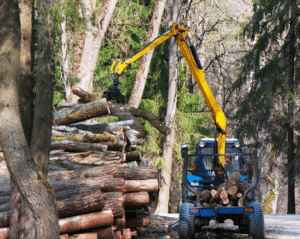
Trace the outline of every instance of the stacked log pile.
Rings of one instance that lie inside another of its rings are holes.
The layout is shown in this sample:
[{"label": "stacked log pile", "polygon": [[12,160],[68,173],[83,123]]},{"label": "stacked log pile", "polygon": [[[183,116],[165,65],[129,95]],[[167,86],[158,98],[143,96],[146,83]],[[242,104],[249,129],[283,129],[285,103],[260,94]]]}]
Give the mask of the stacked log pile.
[{"label": "stacked log pile", "polygon": [[[48,180],[54,191],[58,212],[61,238],[121,238],[128,239],[137,236],[137,228],[147,228],[149,222],[148,209],[154,194],[158,192],[158,172],[156,167],[130,167],[125,163],[135,161],[139,163],[142,159],[142,153],[136,149],[138,145],[143,143],[143,138],[146,134],[142,124],[135,117],[142,117],[146,119],[162,133],[168,134],[169,130],[158,120],[157,116],[120,104],[115,104],[102,99],[88,103],[65,108],[54,114],[54,124],[52,130],[52,139],[50,157],[50,161],[65,160],[83,164],[94,165],[87,170],[57,171],[49,171]],[[0,237],[6,233],[9,226],[10,211],[9,200],[9,177],[0,181],[1,195],[0,204]],[[105,124],[84,124],[82,121],[108,114],[117,116],[121,121]]]},{"label": "stacked log pile", "polygon": [[204,208],[211,208],[223,206],[229,206],[227,207],[238,206],[243,206],[243,196],[246,191],[249,187],[250,185],[247,183],[242,182],[240,173],[236,172],[237,173],[234,173],[229,176],[227,181],[219,186],[218,189],[205,190],[198,192],[200,203]]},{"label": "stacked log pile", "polygon": [[[152,195],[158,191],[158,173],[156,167],[147,167],[131,168],[127,166],[117,165],[106,165],[85,170],[71,171],[59,171],[49,172],[48,180],[54,190],[59,217],[60,233],[64,234],[64,238],[75,238],[74,233],[76,234],[76,239],[81,234],[89,233],[97,238],[131,238],[131,236],[137,235],[137,228],[144,228],[148,226],[149,220],[147,209],[151,202]],[[0,183],[1,190],[0,213],[0,228],[4,228],[9,226],[10,213],[9,200],[9,180],[8,178]]]}]

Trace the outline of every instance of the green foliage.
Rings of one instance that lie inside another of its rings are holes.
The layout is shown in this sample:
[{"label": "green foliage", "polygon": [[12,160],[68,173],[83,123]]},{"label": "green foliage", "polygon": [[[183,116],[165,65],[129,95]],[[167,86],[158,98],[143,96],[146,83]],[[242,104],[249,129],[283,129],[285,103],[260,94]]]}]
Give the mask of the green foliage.
[{"label": "green foliage", "polygon": [[[257,40],[252,49],[246,54],[242,60],[242,66],[239,77],[233,88],[238,91],[250,82],[250,75],[252,75],[251,90],[248,91],[240,105],[235,118],[239,120],[242,126],[237,130],[238,135],[255,135],[258,129],[264,128],[270,133],[273,129],[272,124],[279,121],[276,120],[282,112],[278,111],[278,104],[282,105],[287,103],[288,99],[294,98],[293,89],[288,83],[290,66],[296,62],[290,63],[289,54],[289,49],[293,48],[292,38],[288,37],[283,37],[283,34],[289,34],[287,30],[291,28],[290,15],[292,0],[285,1],[281,0],[262,0],[254,2],[254,15],[244,29],[244,33],[253,39],[255,35]],[[292,73],[297,74],[298,68]],[[296,31],[296,38],[300,36]]]},{"label": "green foliage", "polygon": [[159,109],[158,105],[157,105],[155,100],[146,99],[142,99],[139,106],[139,109],[146,111],[148,111],[154,114],[158,114],[159,110]]},{"label": "green foliage", "polygon": [[[114,13],[112,22],[106,34],[108,40],[103,41],[99,55],[95,73],[94,83],[96,86],[96,90],[101,91],[108,88],[113,82],[112,78],[109,77],[110,67],[114,60],[122,58],[126,60],[128,57],[136,52],[145,45],[148,29],[148,24],[151,20],[151,16],[154,6],[153,2],[145,2],[148,4],[146,7],[144,1],[134,1],[124,0],[119,3]],[[123,71],[123,77],[120,77],[120,84],[119,88],[126,98],[126,101],[129,100],[134,83],[135,82],[136,72],[139,66],[139,61],[137,61]]]}]

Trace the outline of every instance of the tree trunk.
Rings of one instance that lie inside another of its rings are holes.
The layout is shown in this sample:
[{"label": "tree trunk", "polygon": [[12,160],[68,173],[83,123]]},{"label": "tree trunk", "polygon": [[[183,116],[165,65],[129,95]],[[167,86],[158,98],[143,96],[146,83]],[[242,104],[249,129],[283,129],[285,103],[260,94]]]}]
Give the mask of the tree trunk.
[{"label": "tree trunk", "polygon": [[[168,213],[170,187],[171,179],[173,146],[175,133],[174,126],[175,128],[175,118],[177,102],[177,85],[178,77],[177,73],[178,57],[178,46],[174,38],[171,38],[169,44],[169,79],[168,100],[166,116],[165,121],[166,126],[171,130],[171,134],[167,135],[164,142],[163,154],[165,165],[161,171],[161,176],[159,196],[158,200],[159,202],[156,209],[156,212],[161,213]],[[168,0],[167,4],[168,4],[170,15],[168,22],[168,26],[173,22],[177,22],[179,13],[180,3],[178,0]]]},{"label": "tree trunk", "polygon": [[0,137],[0,141],[8,168],[12,179],[16,185],[22,197],[25,201],[34,218],[33,224],[30,220],[22,223],[18,229],[24,229],[20,238],[59,238],[58,216],[55,205],[55,201],[53,193],[43,174],[41,174],[39,168],[30,155],[29,149],[22,127],[18,105],[17,82],[19,76],[20,50],[20,32],[19,11],[17,1],[5,1],[0,4],[0,8],[2,13],[0,17],[1,30],[0,37],[1,41],[0,52],[0,60],[1,64],[0,71],[2,78],[0,85],[1,94],[0,99],[1,104],[0,109],[0,129],[1,133]]},{"label": "tree trunk", "polygon": [[297,1],[292,1],[290,8],[290,15],[291,13],[290,22],[290,27],[288,37],[289,41],[288,42],[288,74],[287,72],[288,78],[288,91],[293,97],[288,97],[288,110],[287,114],[288,120],[287,126],[288,138],[288,150],[287,154],[288,158],[288,197],[287,214],[296,214],[295,197],[295,153],[294,130],[294,119],[295,121],[294,112],[294,107],[295,85],[295,64],[296,48],[295,50],[296,42],[296,35],[295,30],[296,32],[297,18]]},{"label": "tree trunk", "polygon": [[125,215],[124,202],[123,193],[121,192],[105,192],[107,193],[103,193],[104,197],[104,206],[103,210],[112,210],[113,214],[115,218],[120,218],[124,216]]},{"label": "tree trunk", "polygon": [[[30,144],[32,134],[33,118],[33,113],[34,105],[33,107],[34,91],[33,93],[34,85],[34,81],[33,74],[29,74],[33,71],[33,49],[32,24],[33,0],[23,0],[19,2],[20,13],[21,31],[21,44],[20,67],[20,73],[18,83],[19,107],[21,120],[25,136],[28,144]],[[26,207],[26,204],[23,202],[21,206],[22,199],[20,194],[16,186],[11,179],[11,206],[12,210],[11,225],[12,225],[9,232],[11,238],[17,238],[19,229],[19,216],[22,208]],[[31,216],[30,212],[27,213]]]},{"label": "tree trunk", "polygon": [[[138,108],[143,94],[150,65],[153,53],[153,50],[152,50],[140,58],[140,63],[139,68],[137,74],[135,84],[133,88],[131,96],[128,104],[133,107]],[[148,44],[154,40],[158,35],[159,30],[162,17],[166,0],[156,0],[156,2],[149,29],[147,36],[146,44]]]},{"label": "tree trunk", "polygon": [[[61,58],[62,76],[61,76],[65,90],[66,95],[65,96],[66,101],[69,97],[71,93],[71,86],[69,81],[68,80],[69,72],[69,68],[68,49],[67,37],[66,26],[66,18],[63,7],[61,6],[60,8],[62,21],[60,22],[61,36]],[[63,2],[63,0],[60,1]]]},{"label": "tree trunk", "polygon": [[[116,6],[119,0],[104,0],[98,15],[97,11],[97,7],[94,11],[90,0],[81,0],[83,7],[83,16],[86,22],[86,28],[83,52],[82,55],[79,67],[77,71],[77,76],[80,80],[80,83],[76,84],[78,86],[82,89],[87,92],[92,93],[93,89],[93,85],[94,73],[102,41],[106,32],[114,12]],[[77,96],[73,95],[71,101],[72,102],[77,102],[78,98]],[[94,15],[97,18],[94,21]]]}]

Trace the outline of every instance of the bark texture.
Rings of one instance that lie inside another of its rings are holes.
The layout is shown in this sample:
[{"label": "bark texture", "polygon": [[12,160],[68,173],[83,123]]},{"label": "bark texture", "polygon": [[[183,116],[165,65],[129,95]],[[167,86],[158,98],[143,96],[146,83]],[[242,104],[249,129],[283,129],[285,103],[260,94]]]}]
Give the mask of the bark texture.
[{"label": "bark texture", "polygon": [[[20,68],[18,84],[19,108],[22,125],[26,139],[29,145],[31,141],[33,122],[33,113],[34,107],[33,103],[34,95],[33,88],[34,90],[34,80],[32,72],[33,68],[33,55],[32,24],[33,0],[21,0],[19,3],[20,12],[21,34],[21,43],[20,64]],[[26,211],[27,218],[32,217],[29,209],[25,209],[26,205],[22,199],[20,194],[16,186],[11,179],[11,202],[10,202],[12,210],[11,224],[12,226],[9,231],[11,238],[17,238],[19,230],[20,213]]]},{"label": "bark texture", "polygon": [[[83,16],[86,22],[86,28],[84,44],[82,55],[79,66],[77,70],[77,76],[80,80],[80,83],[76,84],[78,86],[82,89],[87,92],[92,93],[93,89],[93,85],[94,73],[102,41],[106,32],[114,12],[116,6],[119,0],[104,0],[99,13],[97,13],[97,9],[94,9],[90,0],[81,0],[83,8]],[[78,98],[77,96],[73,95],[70,102],[77,102]],[[94,14],[97,17],[94,21]]]},{"label": "bark texture", "polygon": [[[165,126],[171,130],[171,133],[165,137],[163,149],[163,154],[165,166],[161,172],[160,189],[157,208],[156,207],[156,212],[161,213],[168,213],[169,198],[170,186],[171,182],[172,160],[173,147],[174,141],[175,131],[174,127],[175,123],[175,118],[177,102],[177,89],[178,75],[177,71],[178,59],[178,46],[174,38],[172,37],[169,43],[169,80],[168,99],[166,116],[165,121]],[[168,24],[169,25],[173,22],[178,21],[180,2],[177,0],[168,0],[167,4],[169,8],[170,13]]]},{"label": "bark texture", "polygon": [[43,174],[40,174],[38,168],[30,154],[29,148],[22,127],[18,105],[17,82],[19,72],[20,56],[20,29],[19,10],[17,1],[5,1],[0,4],[0,30],[1,38],[0,45],[0,60],[1,64],[0,71],[1,80],[0,85],[1,94],[0,99],[0,129],[1,133],[0,137],[0,141],[8,168],[12,179],[16,185],[27,205],[29,210],[33,213],[35,219],[33,225],[29,222],[24,222],[24,229],[26,224],[30,228],[34,228],[34,230],[27,230],[22,233],[23,238],[59,238],[58,216],[55,205],[55,201],[53,193]]},{"label": "bark texture", "polygon": [[[140,58],[140,63],[139,68],[137,74],[135,84],[133,88],[131,96],[128,104],[133,107],[138,108],[143,94],[151,61],[153,53],[153,50],[152,50]],[[157,0],[155,4],[155,6],[151,21],[149,30],[147,36],[146,44],[148,44],[154,40],[158,35],[159,30],[161,21],[165,6],[166,0]]]}]

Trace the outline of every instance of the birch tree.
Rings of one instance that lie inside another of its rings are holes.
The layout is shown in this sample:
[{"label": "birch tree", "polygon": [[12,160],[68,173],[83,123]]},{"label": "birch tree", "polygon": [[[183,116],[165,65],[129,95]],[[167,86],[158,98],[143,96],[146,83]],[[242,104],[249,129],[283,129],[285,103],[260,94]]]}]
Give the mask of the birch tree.
[{"label": "birch tree", "polygon": [[[171,131],[170,135],[166,136],[164,143],[163,150],[164,166],[161,171],[160,192],[159,190],[158,204],[156,210],[157,213],[168,213],[170,193],[171,176],[172,164],[173,150],[175,131],[175,119],[177,103],[177,89],[178,75],[177,71],[178,61],[178,46],[173,36],[169,41],[169,80],[168,95],[167,110],[165,120],[165,125],[172,130]],[[169,11],[169,16],[168,23],[169,27],[172,22],[177,22],[179,17],[180,4],[180,0],[168,0],[167,4]]]}]

